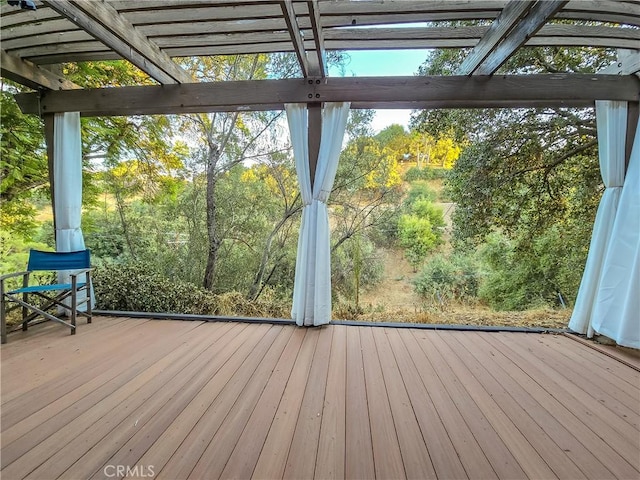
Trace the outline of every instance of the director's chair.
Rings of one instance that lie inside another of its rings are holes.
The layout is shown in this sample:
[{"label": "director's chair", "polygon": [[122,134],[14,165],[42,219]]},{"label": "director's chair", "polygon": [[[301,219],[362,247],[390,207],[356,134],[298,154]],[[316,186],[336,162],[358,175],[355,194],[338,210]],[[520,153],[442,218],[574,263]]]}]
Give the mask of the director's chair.
[{"label": "director's chair", "polygon": [[[71,329],[71,335],[76,333],[76,319],[79,314],[87,318],[87,323],[91,323],[92,315],[92,309],[90,289],[91,282],[90,253],[89,249],[72,252],[47,252],[31,249],[29,256],[27,271],[0,276],[0,297],[1,343],[6,343],[7,339],[6,324],[6,317],[8,313],[22,306],[22,329],[27,330],[29,322],[39,317],[43,317],[67,326]],[[29,285],[31,273],[37,271],[48,271],[53,272],[70,271],[70,283],[58,283],[47,285]],[[5,283],[8,279],[23,276],[22,287],[7,291]],[[58,311],[70,316],[70,322],[61,319]],[[32,303],[34,297],[43,302],[39,304]],[[86,304],[86,311],[80,311],[79,306]],[[86,294],[85,298],[79,297],[81,291]]]}]

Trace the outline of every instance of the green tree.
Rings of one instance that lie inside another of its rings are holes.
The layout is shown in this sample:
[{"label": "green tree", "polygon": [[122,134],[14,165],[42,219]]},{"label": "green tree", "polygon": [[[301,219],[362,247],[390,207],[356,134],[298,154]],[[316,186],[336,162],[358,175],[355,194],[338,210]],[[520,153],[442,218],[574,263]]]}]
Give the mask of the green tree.
[{"label": "green tree", "polygon": [[44,141],[42,121],[36,116],[22,114],[13,98],[13,94],[19,91],[18,87],[3,80],[0,93],[0,204],[0,228],[25,238],[31,238],[35,232],[37,225],[34,220],[36,210],[31,200],[34,195],[48,187],[48,165]]},{"label": "green tree", "polygon": [[[447,179],[448,194],[457,205],[453,217],[453,239],[457,249],[473,248],[483,243],[489,234],[497,229],[511,242],[515,242],[516,258],[523,262],[534,262],[535,241],[552,237],[556,243],[549,246],[555,260],[544,267],[547,277],[560,274],[550,267],[555,263],[567,265],[573,271],[582,271],[590,238],[591,227],[602,189],[598,168],[597,145],[594,113],[592,109],[540,108],[532,109],[437,110],[420,112],[413,117],[412,124],[417,130],[434,135],[442,131],[449,131],[455,140],[468,144]],[[516,73],[526,69],[529,73],[594,72],[614,59],[614,52],[595,49],[547,47],[524,49],[510,59],[498,73]],[[455,71],[463,57],[462,51],[450,50],[433,54],[421,70],[425,75]],[[572,280],[571,284],[564,287],[566,296],[574,297],[578,283]],[[560,256],[571,247],[578,253],[568,257]],[[551,283],[561,284],[560,278],[555,278]],[[553,235],[557,228],[563,235]]]}]

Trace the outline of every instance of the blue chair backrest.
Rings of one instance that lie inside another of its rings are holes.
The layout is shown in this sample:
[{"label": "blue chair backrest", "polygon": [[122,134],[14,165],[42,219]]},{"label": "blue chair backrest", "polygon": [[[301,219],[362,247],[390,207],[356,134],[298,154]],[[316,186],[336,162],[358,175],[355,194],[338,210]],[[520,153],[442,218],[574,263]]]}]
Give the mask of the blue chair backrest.
[{"label": "blue chair backrest", "polygon": [[28,263],[27,270],[32,271],[76,270],[90,268],[90,253],[89,249],[72,252],[48,252],[31,249]]}]

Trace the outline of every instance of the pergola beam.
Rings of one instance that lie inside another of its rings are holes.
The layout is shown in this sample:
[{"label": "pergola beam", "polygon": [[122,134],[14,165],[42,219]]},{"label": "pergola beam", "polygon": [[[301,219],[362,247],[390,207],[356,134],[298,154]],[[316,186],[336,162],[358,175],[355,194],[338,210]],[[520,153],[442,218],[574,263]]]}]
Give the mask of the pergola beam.
[{"label": "pergola beam", "polygon": [[311,74],[304,46],[304,41],[297,22],[292,0],[284,0],[280,2],[282,11],[289,33],[303,76],[307,77]]},{"label": "pergola beam", "polygon": [[622,50],[618,52],[618,61],[599,71],[598,73],[605,74],[623,75],[636,74],[640,73],[640,50]]},{"label": "pergola beam", "polygon": [[511,0],[505,7],[491,25],[486,33],[465,59],[456,74],[463,75],[472,74],[493,50],[509,33],[522,18],[535,2],[535,0],[525,0],[521,1]]},{"label": "pergola beam", "polygon": [[66,79],[47,70],[43,69],[32,63],[9,54],[3,50],[0,50],[0,69],[2,77],[4,77],[21,84],[37,90],[43,88],[53,90],[61,90],[80,89],[81,87],[74,83]]},{"label": "pergola beam", "polygon": [[283,109],[285,103],[337,102],[350,100],[353,108],[472,108],[581,107],[592,106],[595,100],[619,100],[635,102],[639,100],[640,80],[634,76],[574,74],[555,74],[551,75],[469,76],[444,76],[315,78],[282,80],[261,80],[95,89],[91,90],[53,91],[40,94],[19,94],[15,96],[24,113],[35,114],[78,111],[85,116],[108,116],[148,114],[171,114],[225,111],[258,111]]},{"label": "pergola beam", "polygon": [[512,28],[506,36],[499,44],[495,46],[480,64],[473,71],[473,75],[492,75],[533,35],[558,11],[567,3],[567,0],[539,0],[536,4],[531,7],[524,18]]},{"label": "pergola beam", "polygon": [[162,84],[189,83],[194,81],[190,75],[180,67],[165,53],[156,45],[143,35],[129,22],[107,3],[94,1],[74,2],[67,0],[45,0],[45,4],[64,16],[108,47],[133,64]]},{"label": "pergola beam", "polygon": [[315,47],[315,51],[317,60],[310,60],[310,63],[316,72],[311,71],[313,74],[318,75],[324,78],[327,74],[326,55],[324,37],[324,33],[322,27],[319,9],[317,4],[317,0],[309,0],[307,3],[311,25],[314,37]]}]

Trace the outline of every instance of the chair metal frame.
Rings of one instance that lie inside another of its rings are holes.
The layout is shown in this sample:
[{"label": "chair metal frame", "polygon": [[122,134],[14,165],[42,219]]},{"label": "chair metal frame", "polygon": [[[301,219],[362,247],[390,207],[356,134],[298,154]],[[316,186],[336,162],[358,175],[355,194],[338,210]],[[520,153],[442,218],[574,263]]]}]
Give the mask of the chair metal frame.
[{"label": "chair metal frame", "polygon": [[[0,276],[0,317],[1,326],[0,337],[3,344],[7,342],[6,316],[9,312],[22,307],[22,330],[27,331],[28,323],[39,317],[43,317],[49,320],[57,322],[69,327],[72,335],[76,333],[76,320],[78,315],[86,317],[89,324],[92,319],[90,251],[88,249],[74,252],[47,252],[31,249],[27,269],[28,270]],[[58,283],[47,285],[29,285],[31,274],[36,271],[48,271],[52,272],[69,271],[71,283]],[[6,280],[22,276],[23,287],[7,291],[4,284]],[[54,308],[70,315],[70,322],[63,320],[49,311]],[[44,305],[38,306],[29,303],[29,294],[45,300]],[[78,293],[86,291],[86,299],[78,301]],[[88,305],[85,311],[81,311],[77,308],[84,304]],[[68,298],[70,305],[64,302]]]}]

